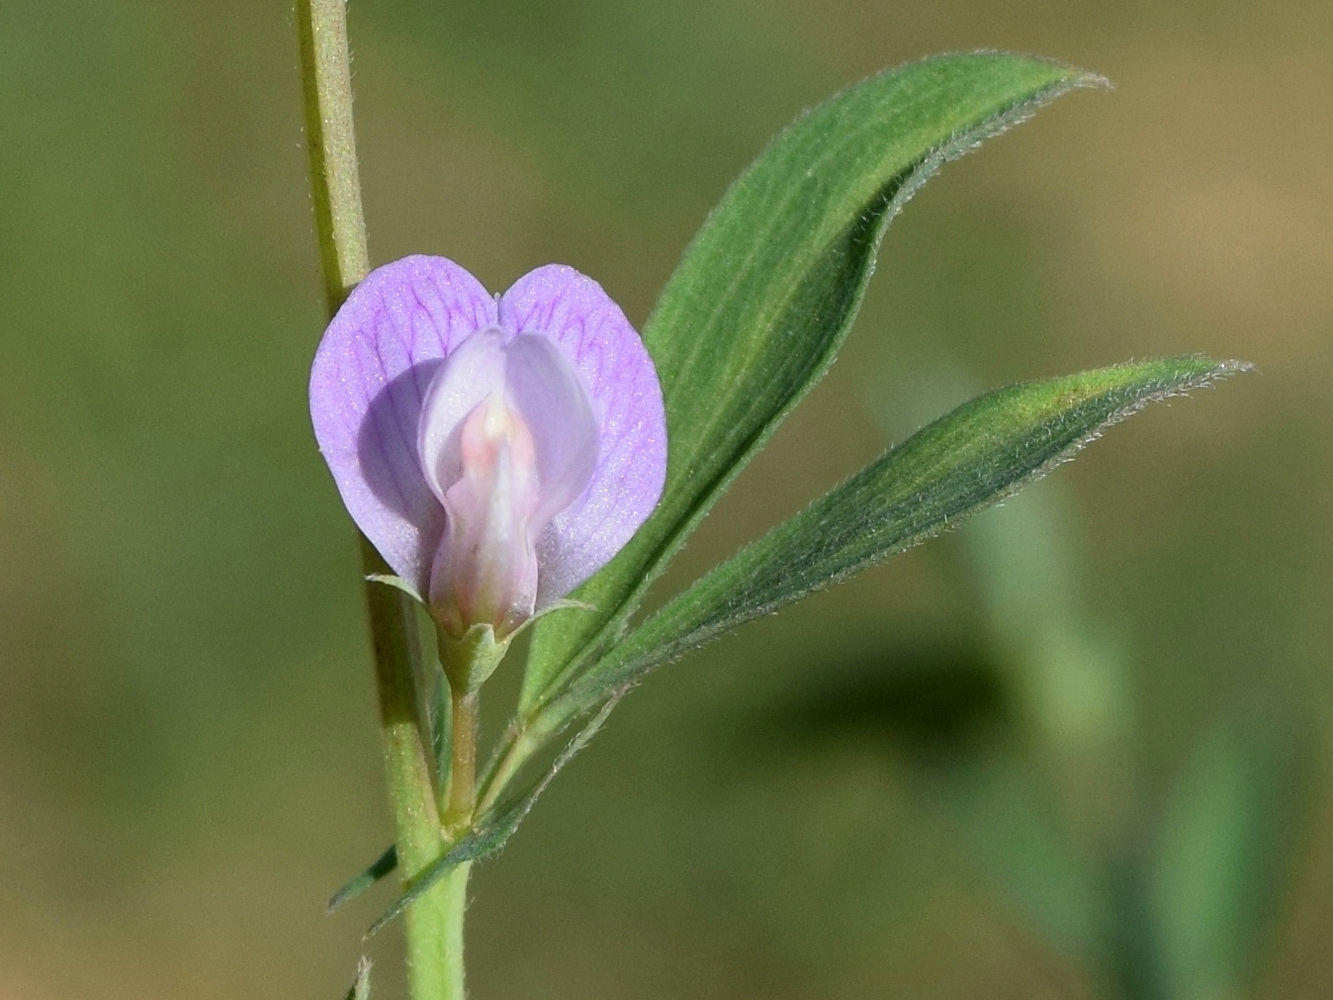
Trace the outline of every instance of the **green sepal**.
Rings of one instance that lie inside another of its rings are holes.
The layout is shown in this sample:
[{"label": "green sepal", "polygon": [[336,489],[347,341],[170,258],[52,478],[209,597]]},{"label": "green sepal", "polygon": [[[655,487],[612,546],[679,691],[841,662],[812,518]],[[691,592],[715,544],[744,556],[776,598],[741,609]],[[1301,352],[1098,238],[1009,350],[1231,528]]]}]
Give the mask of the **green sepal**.
[{"label": "green sepal", "polygon": [[397,589],[405,593],[424,608],[428,606],[426,602],[411,584],[399,576],[392,574],[384,574],[376,573],[365,576],[366,581],[377,583]]},{"label": "green sepal", "polygon": [[575,610],[592,613],[596,613],[598,609],[596,605],[583,601],[566,598],[561,598],[537,611],[517,628],[512,635],[517,635],[536,624],[551,613],[566,610]]},{"label": "green sepal", "polygon": [[450,705],[450,686],[441,666],[437,662],[432,665],[432,675],[429,693],[429,719],[433,758],[435,762],[440,788],[447,788],[452,765],[451,754],[451,737],[452,721]]},{"label": "green sepal", "polygon": [[495,672],[508,648],[513,635],[497,640],[492,624],[481,624],[470,626],[461,638],[455,638],[441,629],[437,629],[439,660],[451,688],[454,692],[469,694],[477,690]]}]

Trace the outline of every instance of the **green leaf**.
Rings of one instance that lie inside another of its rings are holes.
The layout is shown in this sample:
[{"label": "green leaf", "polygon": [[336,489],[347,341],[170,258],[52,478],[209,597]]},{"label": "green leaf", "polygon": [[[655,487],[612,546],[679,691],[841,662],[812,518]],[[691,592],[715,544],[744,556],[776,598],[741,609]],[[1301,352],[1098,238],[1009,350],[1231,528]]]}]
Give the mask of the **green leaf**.
[{"label": "green leaf", "polygon": [[1309,812],[1310,761],[1316,758],[1307,721],[1289,716],[1263,725],[1226,720],[1200,745],[1171,793],[1156,842],[1151,872],[1154,910],[1161,936],[1161,955],[1174,995],[1184,998],[1242,996],[1251,989],[1258,963],[1281,908],[1281,896],[1289,884]]},{"label": "green leaf", "polygon": [[535,730],[551,733],[602,701],[622,693],[652,669],[756,617],[766,614],[956,525],[963,518],[997,502],[1071,456],[1108,426],[1151,401],[1185,392],[1248,366],[1193,357],[1121,365],[1067,377],[1013,385],[980,396],[923,429],[884,457],[703,577],[610,651],[537,716]]},{"label": "green leaf", "polygon": [[598,732],[619,699],[613,698],[603,705],[597,713],[561,752],[543,775],[530,789],[491,811],[439,858],[418,875],[402,896],[367,930],[366,938],[370,938],[401,914],[418,898],[427,892],[459,864],[488,857],[498,852],[513,834],[554,777]]},{"label": "green leaf", "polygon": [[666,486],[660,506],[624,551],[576,594],[599,609],[594,615],[548,618],[537,627],[519,706],[526,717],[616,637],[649,585],[712,504],[805,392],[826,372],[856,313],[883,233],[890,219],[940,165],[1031,114],[1041,104],[1076,87],[1100,85],[1102,79],[1050,61],[993,53],[936,57],[881,74],[835,96],[785,129],[731,188],[689,247],[644,329],[644,340],[659,369],[666,405],[670,454]]},{"label": "green leaf", "polygon": [[392,845],[363,871],[345,884],[330,900],[326,907],[326,912],[331,914],[347,902],[363,893],[383,878],[395,870],[397,865],[396,848]]}]

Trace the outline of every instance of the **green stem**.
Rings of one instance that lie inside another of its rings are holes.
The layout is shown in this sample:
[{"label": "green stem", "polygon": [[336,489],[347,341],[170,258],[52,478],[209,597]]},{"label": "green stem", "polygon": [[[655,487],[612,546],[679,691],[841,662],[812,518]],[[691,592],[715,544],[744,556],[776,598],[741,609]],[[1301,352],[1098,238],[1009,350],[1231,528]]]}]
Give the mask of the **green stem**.
[{"label": "green stem", "polygon": [[454,868],[431,893],[439,895],[445,920],[445,931],[442,963],[448,973],[444,985],[445,991],[440,995],[450,1000],[465,1000],[464,955],[464,917],[468,879],[472,863],[466,862]]},{"label": "green stem", "polygon": [[322,269],[331,314],[341,305],[346,296],[370,269],[361,197],[352,110],[352,93],[344,0],[297,0],[297,17],[300,47],[311,189]]},{"label": "green stem", "polygon": [[[451,840],[462,835],[472,824],[476,801],[476,763],[479,711],[479,691],[463,692],[451,688],[451,760],[448,805],[442,817],[445,838]],[[471,861],[459,865],[442,880],[440,890],[447,915],[445,957],[451,976],[449,997],[453,1000],[464,1000],[463,930],[467,887]]]},{"label": "green stem", "polygon": [[[436,774],[426,712],[414,607],[407,595],[389,586],[370,584],[366,593],[370,620],[380,706],[381,739],[400,870],[405,886],[431,865],[443,851],[436,786]],[[410,995],[414,1000],[462,1000],[461,903],[449,879],[415,901],[404,916]],[[361,538],[363,564],[367,572],[382,572],[382,561],[369,542]]]},{"label": "green stem", "polygon": [[[311,185],[319,250],[330,316],[369,269],[352,115],[352,95],[344,0],[296,0]],[[382,745],[400,869],[406,884],[437,859],[443,848],[437,784],[414,606],[399,590],[368,582],[366,592],[380,705]],[[467,869],[465,865],[413,904],[405,919],[409,986],[412,1000],[463,1000],[462,912],[465,901]],[[377,551],[362,537],[362,564],[365,575],[387,571]]]},{"label": "green stem", "polygon": [[479,704],[479,691],[465,692],[451,689],[451,760],[448,805],[442,817],[446,839],[454,839],[471,825],[476,803],[476,764]]}]

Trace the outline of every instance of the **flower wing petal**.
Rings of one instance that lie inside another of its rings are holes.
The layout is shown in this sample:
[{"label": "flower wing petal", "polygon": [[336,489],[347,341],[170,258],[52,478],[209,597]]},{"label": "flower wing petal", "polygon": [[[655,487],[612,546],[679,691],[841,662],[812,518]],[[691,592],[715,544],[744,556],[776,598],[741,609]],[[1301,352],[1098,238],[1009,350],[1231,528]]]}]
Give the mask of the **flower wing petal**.
[{"label": "flower wing petal", "polygon": [[470,273],[443,257],[411,256],[374,270],[352,292],[327,329],[315,356],[310,383],[311,416],[317,441],[352,519],[395,571],[424,594],[428,586],[429,566],[443,528],[443,510],[423,476],[418,458],[418,428],[424,393],[443,358],[471,333],[497,323],[496,302]]},{"label": "flower wing petal", "polygon": [[494,392],[502,392],[505,386],[506,355],[502,331],[497,327],[479,332],[455,347],[437,371],[425,393],[419,419],[418,459],[428,485],[442,505],[450,487],[462,476],[461,435],[464,422],[475,407]]},{"label": "flower wing petal", "polygon": [[509,393],[530,430],[535,443],[540,497],[532,522],[543,525],[581,496],[598,465],[599,437],[597,421],[587,389],[559,345],[548,337],[524,334],[514,337],[507,348],[506,381]]},{"label": "flower wing petal", "polygon": [[600,449],[591,478],[579,497],[554,518],[539,540],[538,551],[542,566],[538,607],[551,603],[587,579],[621,549],[657,505],[665,478],[667,449],[664,408],[656,370],[635,329],[595,281],[564,265],[547,265],[524,276],[499,300],[500,325],[509,332],[544,335],[556,343],[583,378],[598,426]]}]

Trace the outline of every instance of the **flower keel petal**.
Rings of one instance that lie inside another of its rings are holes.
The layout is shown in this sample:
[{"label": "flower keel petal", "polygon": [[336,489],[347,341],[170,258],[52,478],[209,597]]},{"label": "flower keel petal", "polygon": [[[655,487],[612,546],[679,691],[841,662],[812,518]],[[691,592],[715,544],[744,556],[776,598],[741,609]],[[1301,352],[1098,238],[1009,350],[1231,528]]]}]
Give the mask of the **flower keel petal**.
[{"label": "flower keel petal", "polygon": [[458,434],[461,476],[444,494],[447,524],[432,570],[429,604],[438,624],[457,639],[473,625],[493,625],[497,638],[504,638],[533,613],[538,576],[533,519],[540,499],[534,440],[523,418],[506,401],[502,392],[493,392],[469,413]]}]

